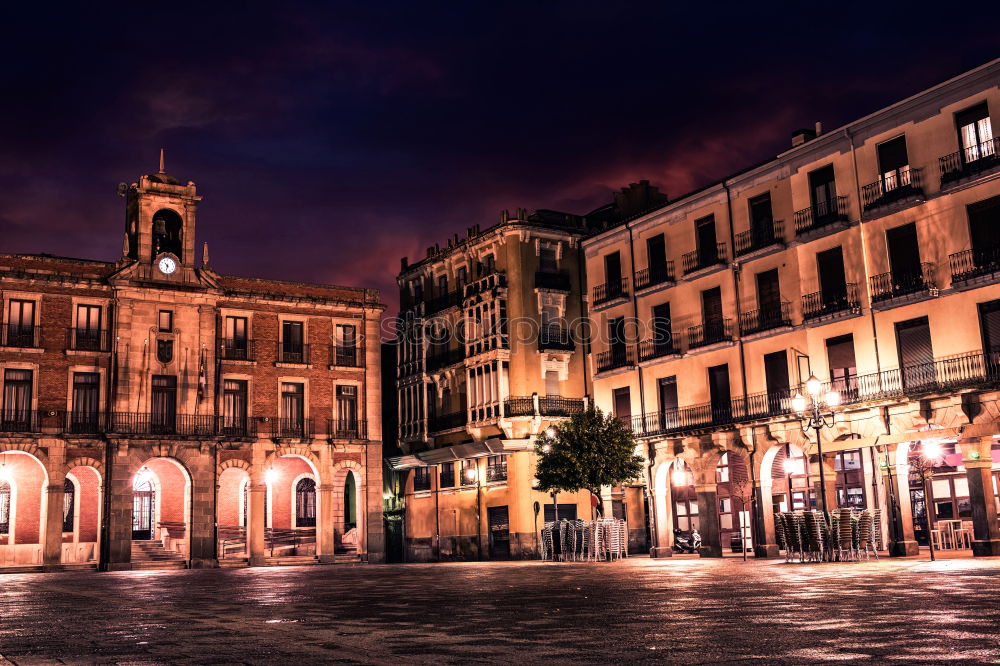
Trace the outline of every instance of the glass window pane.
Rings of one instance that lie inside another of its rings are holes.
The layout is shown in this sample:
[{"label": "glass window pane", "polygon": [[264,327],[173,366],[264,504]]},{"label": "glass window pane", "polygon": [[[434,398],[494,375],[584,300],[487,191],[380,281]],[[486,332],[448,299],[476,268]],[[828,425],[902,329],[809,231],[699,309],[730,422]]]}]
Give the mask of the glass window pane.
[{"label": "glass window pane", "polygon": [[951,483],[949,479],[934,479],[932,482],[932,494],[934,498],[947,498],[951,497]]},{"label": "glass window pane", "polygon": [[969,494],[968,479],[966,478],[955,478],[954,481],[955,497],[968,497],[970,493]]}]

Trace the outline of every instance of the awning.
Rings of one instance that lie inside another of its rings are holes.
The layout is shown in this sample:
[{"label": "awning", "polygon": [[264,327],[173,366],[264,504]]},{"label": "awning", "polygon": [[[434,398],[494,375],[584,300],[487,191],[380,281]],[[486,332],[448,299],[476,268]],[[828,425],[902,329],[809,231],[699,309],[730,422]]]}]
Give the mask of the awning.
[{"label": "awning", "polygon": [[393,469],[402,470],[417,467],[436,465],[450,461],[511,453],[521,451],[532,451],[534,446],[534,441],[530,439],[502,440],[494,437],[484,441],[457,445],[450,447],[435,449],[411,455],[388,458],[389,462]]}]

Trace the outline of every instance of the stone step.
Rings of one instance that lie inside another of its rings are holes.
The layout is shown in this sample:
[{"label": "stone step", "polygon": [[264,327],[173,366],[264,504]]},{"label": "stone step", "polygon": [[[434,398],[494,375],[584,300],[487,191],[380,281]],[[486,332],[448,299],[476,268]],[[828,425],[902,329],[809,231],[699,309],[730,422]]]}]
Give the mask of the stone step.
[{"label": "stone step", "polygon": [[314,556],[283,556],[279,557],[271,557],[265,558],[265,566],[285,566],[312,565],[319,564],[318,559]]},{"label": "stone step", "polygon": [[133,560],[130,567],[134,570],[182,570],[187,568],[187,561],[137,561]]},{"label": "stone step", "polygon": [[219,560],[219,568],[233,568],[248,567],[248,558],[225,558]]}]

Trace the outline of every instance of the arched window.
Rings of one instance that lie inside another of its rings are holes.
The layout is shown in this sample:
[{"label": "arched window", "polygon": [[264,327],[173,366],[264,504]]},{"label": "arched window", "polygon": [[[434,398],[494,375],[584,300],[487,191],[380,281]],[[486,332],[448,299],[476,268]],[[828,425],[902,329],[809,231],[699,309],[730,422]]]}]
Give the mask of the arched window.
[{"label": "arched window", "polygon": [[10,521],[11,487],[6,481],[0,481],[0,534],[5,535],[9,533]]},{"label": "arched window", "polygon": [[154,257],[162,252],[169,252],[182,259],[182,241],[181,237],[183,224],[180,216],[174,211],[167,209],[163,209],[154,214],[152,225],[152,248]]},{"label": "arched window", "polygon": [[357,517],[356,494],[356,484],[353,473],[348,472],[345,482],[344,491],[344,525],[345,531],[356,527]]},{"label": "arched window", "polygon": [[296,527],[315,527],[316,523],[316,486],[314,480],[307,478],[302,478],[296,485]]},{"label": "arched window", "polygon": [[70,478],[65,478],[64,483],[63,533],[72,533],[74,529],[75,490],[75,485]]}]

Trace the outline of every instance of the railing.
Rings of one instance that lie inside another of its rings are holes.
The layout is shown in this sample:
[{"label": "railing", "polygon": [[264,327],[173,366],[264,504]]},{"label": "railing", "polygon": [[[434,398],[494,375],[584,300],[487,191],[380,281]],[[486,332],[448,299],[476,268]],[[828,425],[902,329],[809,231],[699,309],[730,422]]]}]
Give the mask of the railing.
[{"label": "railing", "polygon": [[275,550],[287,552],[283,553],[288,555],[288,551],[293,551],[297,554],[300,547],[312,545],[308,552],[315,552],[316,532],[315,528],[278,529],[272,528],[265,528],[265,548],[272,558],[275,554]]},{"label": "railing", "polygon": [[505,461],[504,463],[494,464],[486,466],[486,483],[508,481],[507,463]]},{"label": "railing", "polygon": [[70,328],[68,348],[75,351],[110,352],[110,334],[108,330],[94,330],[74,328]]},{"label": "railing", "polygon": [[638,358],[640,362],[662,357],[679,354],[680,350],[674,345],[673,339],[663,340],[650,339],[650,340],[641,341],[639,344]]},{"label": "railing", "polygon": [[856,312],[860,311],[860,307],[856,283],[846,283],[844,291],[831,291],[825,292],[821,291],[803,295],[802,300],[802,310],[804,320],[816,319],[847,311]]},{"label": "railing", "polygon": [[535,273],[535,288],[548,289],[562,291],[570,291],[570,278],[568,274],[563,272],[551,272],[539,271]]},{"label": "railing", "polygon": [[667,260],[664,265],[650,268],[645,268],[638,271],[635,278],[635,288],[639,290],[656,285],[674,281],[674,265],[673,261]]},{"label": "railing", "polygon": [[539,398],[539,410],[541,415],[548,416],[570,416],[573,414],[582,412],[584,408],[584,402],[582,398],[568,398],[553,396],[543,396]]},{"label": "railing", "polygon": [[723,242],[719,242],[713,247],[708,247],[689,252],[682,255],[682,267],[685,275],[712,266],[725,264],[727,260],[726,249],[726,244]]},{"label": "railing", "polygon": [[211,415],[195,415],[160,413],[112,412],[108,426],[109,432],[121,435],[178,436],[210,437],[215,434],[215,417]]},{"label": "railing", "polygon": [[688,344],[689,348],[695,348],[709,345],[721,342],[727,342],[733,339],[734,332],[731,318],[723,318],[725,319],[708,321],[700,325],[692,326],[688,328]]},{"label": "railing", "polygon": [[429,428],[430,432],[437,432],[465,426],[467,422],[468,415],[466,410],[438,415],[429,418]]},{"label": "railing", "polygon": [[575,349],[575,345],[574,341],[571,337],[570,332],[557,325],[551,325],[540,330],[539,337],[539,349],[558,350],[571,350]]},{"label": "railing", "polygon": [[62,417],[60,420],[64,425],[66,433],[72,435],[95,435],[104,432],[105,428],[104,417],[103,413],[95,411],[88,412],[82,411],[61,412]]},{"label": "railing", "polygon": [[506,417],[529,416],[534,416],[535,412],[533,400],[532,396],[511,396],[504,402],[504,412]]},{"label": "railing", "polygon": [[427,491],[431,490],[431,477],[429,473],[422,470],[428,470],[431,468],[415,468],[414,473],[413,488],[415,492]]},{"label": "railing", "polygon": [[862,197],[864,209],[871,210],[922,193],[921,169],[904,166],[881,175],[878,181],[862,187]]},{"label": "railing", "polygon": [[368,440],[366,420],[340,420],[328,419],[327,424],[327,433],[330,439]]},{"label": "railing", "polygon": [[463,298],[463,290],[457,290],[425,301],[425,315],[431,315],[449,308],[461,306]]},{"label": "railing", "polygon": [[787,326],[791,326],[790,302],[782,302],[776,307],[764,308],[741,313],[740,320],[740,326],[743,334],[750,334]]},{"label": "railing", "polygon": [[942,184],[958,180],[984,171],[1000,164],[998,157],[1000,150],[1000,137],[996,137],[990,140],[965,148],[957,152],[938,158]]},{"label": "railing", "polygon": [[602,372],[624,367],[635,365],[635,350],[633,345],[622,345],[620,346],[615,346],[608,350],[597,354],[597,371]]},{"label": "railing", "polygon": [[216,416],[215,424],[216,428],[215,434],[219,436],[233,438],[257,438],[257,421],[246,416],[228,415]]},{"label": "railing", "polygon": [[1000,272],[1000,246],[984,248],[974,248],[949,255],[952,282],[960,282]]},{"label": "railing", "polygon": [[254,341],[246,338],[220,338],[217,345],[218,351],[218,358],[221,360],[246,361],[255,361],[255,350]]},{"label": "railing", "polygon": [[41,339],[42,327],[33,325],[29,326],[8,323],[0,326],[0,346],[18,348],[41,348]]},{"label": "railing", "polygon": [[330,365],[341,367],[347,367],[354,368],[361,367],[357,346],[330,345]]},{"label": "railing", "polygon": [[770,220],[753,226],[748,230],[735,235],[735,255],[739,256],[777,244],[784,243],[783,232],[783,220]]},{"label": "railing", "polygon": [[277,356],[278,362],[292,364],[300,364],[305,365],[311,363],[310,345],[301,343],[292,343],[284,341],[277,344]]},{"label": "railing", "polygon": [[41,410],[13,409],[5,408],[0,413],[0,432],[7,433],[30,433],[41,432],[43,419],[49,415],[48,410]]},{"label": "railing", "polygon": [[892,272],[876,275],[870,278],[872,298],[873,302],[885,301],[904,296],[927,291],[935,287],[934,274],[934,264],[926,262],[921,262],[919,270],[906,272]]},{"label": "railing", "polygon": [[820,201],[811,207],[794,212],[794,226],[796,234],[798,235],[839,222],[845,222],[849,220],[848,196],[838,196],[834,199]]},{"label": "railing", "polygon": [[270,427],[270,434],[272,439],[304,439],[312,437],[313,433],[313,419],[309,418],[291,418],[284,417],[280,418],[270,418],[266,420]]},{"label": "railing", "polygon": [[593,299],[595,305],[610,301],[615,299],[628,297],[628,279],[622,276],[619,280],[595,286],[593,290]]},{"label": "railing", "polygon": [[444,352],[427,356],[426,363],[427,371],[429,372],[458,363],[464,360],[465,356],[464,345],[456,349],[451,349]]}]

